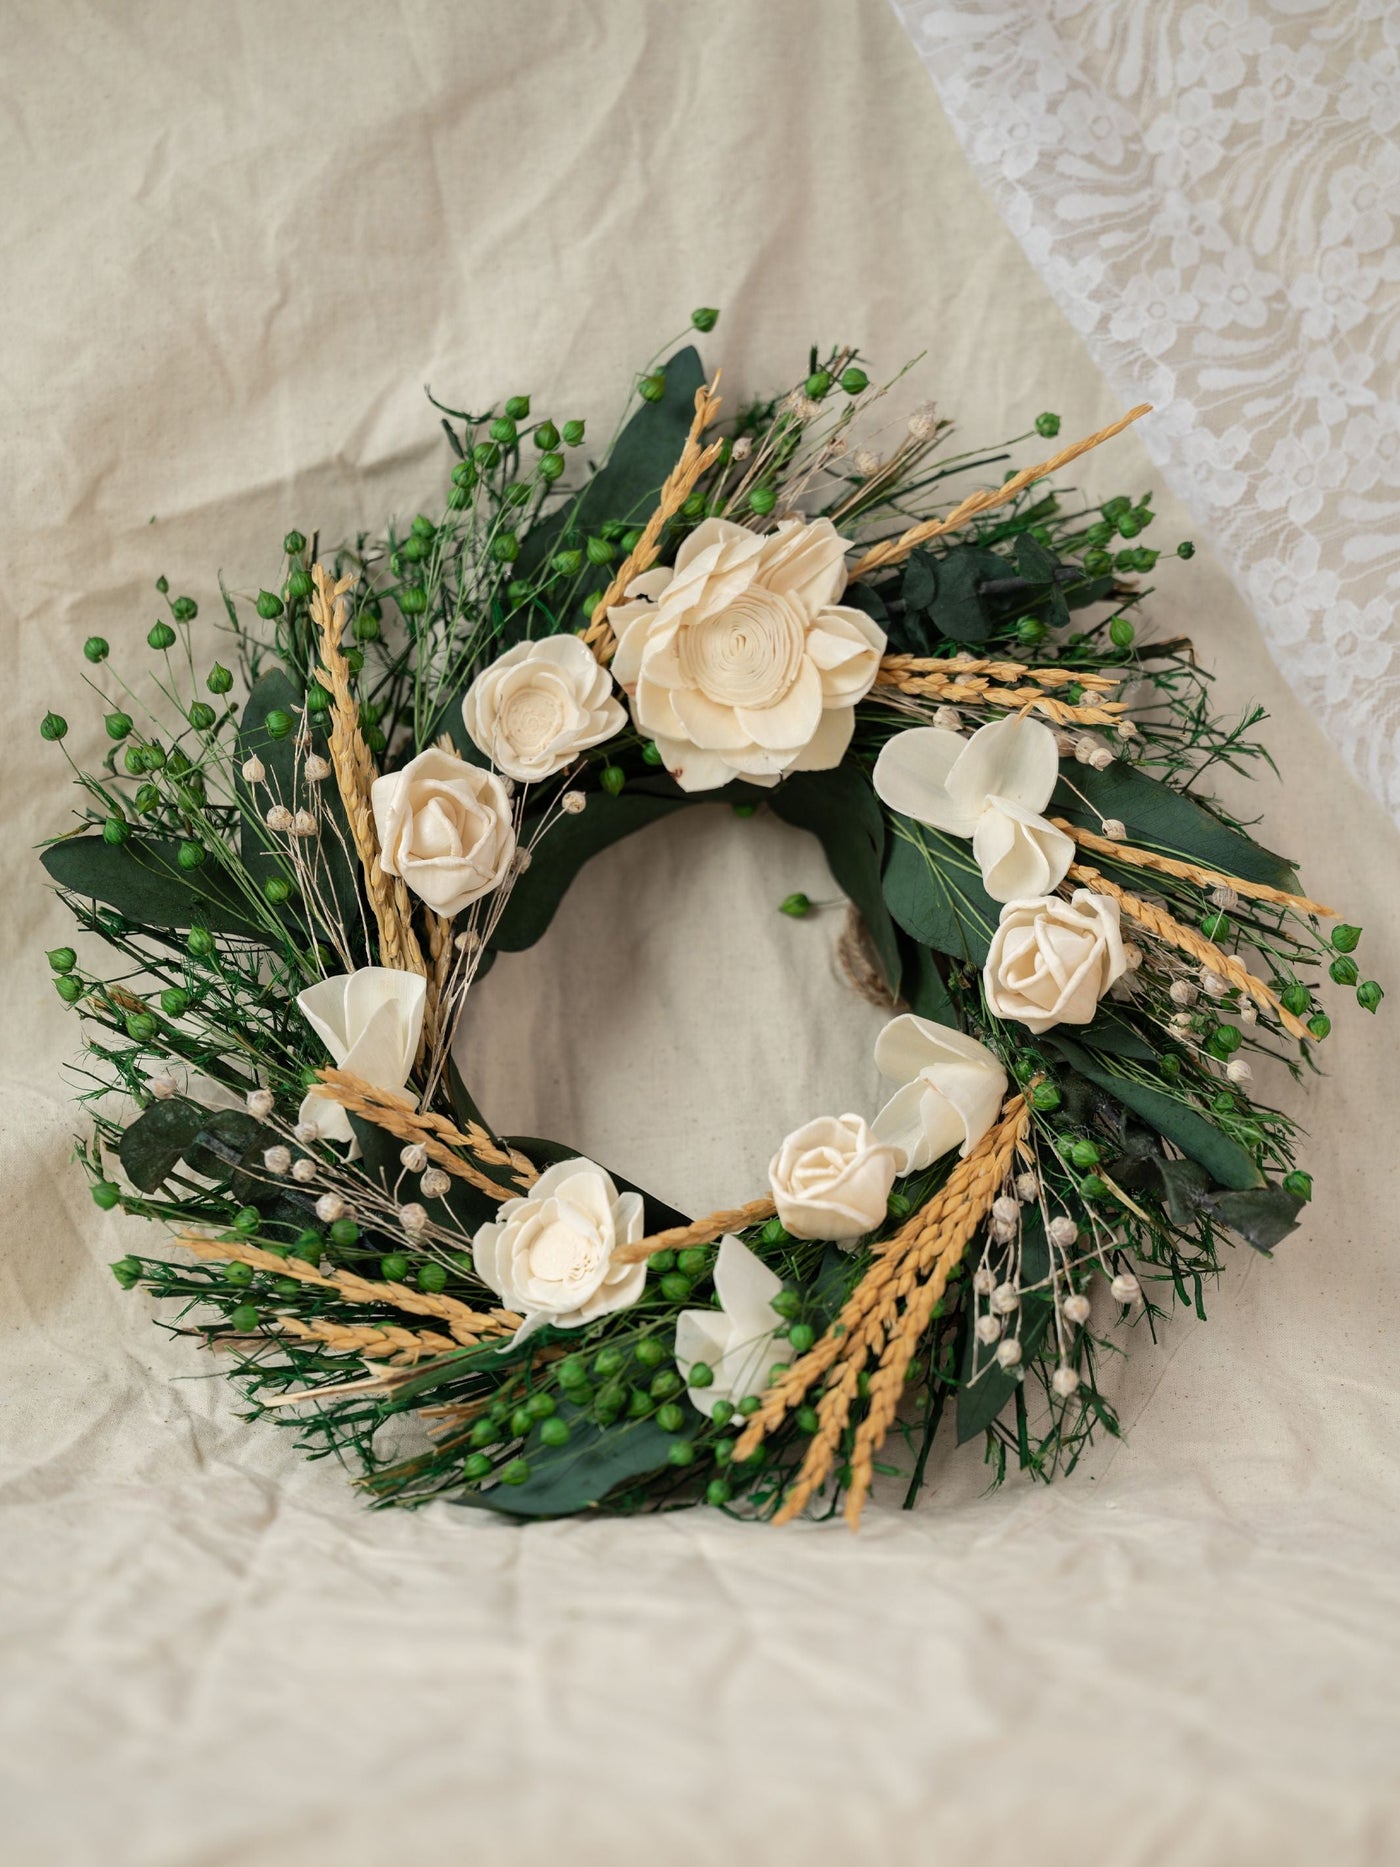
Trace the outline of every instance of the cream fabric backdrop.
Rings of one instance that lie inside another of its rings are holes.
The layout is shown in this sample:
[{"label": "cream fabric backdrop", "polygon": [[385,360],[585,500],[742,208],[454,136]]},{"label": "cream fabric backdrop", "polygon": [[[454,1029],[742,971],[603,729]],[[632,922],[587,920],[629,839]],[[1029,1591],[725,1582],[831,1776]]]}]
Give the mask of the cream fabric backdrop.
[{"label": "cream fabric backdrop", "polygon": [[[1016,1481],[987,1496],[977,1448],[944,1453],[919,1511],[873,1510],[858,1541],[837,1527],[747,1528],[710,1513],[515,1529],[452,1510],[368,1516],[330,1465],[301,1465],[278,1435],[239,1423],[228,1391],[105,1273],[133,1231],[96,1214],[66,1160],[73,1117],[57,1074],[77,1032],[50,992],[40,950],[66,931],[28,852],[63,812],[61,758],[34,731],[50,704],[95,748],[80,641],[99,628],[138,666],[158,571],[217,614],[216,568],[239,590],[271,580],[290,523],[333,536],[428,500],[446,466],[420,383],[473,404],[526,386],[558,413],[607,417],[634,367],[699,302],[726,308],[707,352],[736,391],[791,374],[811,338],[856,337],[886,367],[927,346],[917,381],[979,437],[1015,430],[1047,404],[1077,433],[1111,417],[1115,403],[970,175],[884,0],[572,4],[11,4],[6,9],[1,413],[9,478],[0,611],[9,656],[3,777],[7,933],[0,1557],[5,1653],[0,1751],[9,1857],[27,1867],[356,1867],[392,1856],[509,1863],[954,1860],[1137,1863],[1386,1862],[1400,1850],[1394,1747],[1398,1663],[1394,1035],[1382,1018],[1344,1017],[1310,1107],[1318,1194],[1306,1230],[1269,1265],[1241,1254],[1203,1327],[1185,1318],[1137,1349],[1119,1387],[1130,1435],[1051,1492]],[[685,1203],[750,1191],[774,1133],[805,1112],[870,1097],[871,1014],[833,979],[833,914],[797,926],[772,912],[791,887],[830,892],[804,839],[717,809],[613,851],[582,879],[545,942],[486,981],[469,1026],[484,1101],[510,1123],[574,1139]],[[1260,787],[1266,834],[1305,860],[1309,887],[1365,924],[1368,970],[1396,985],[1397,836],[1287,691],[1222,569],[1207,556],[1162,578],[1158,623],[1195,633],[1227,707],[1266,700],[1288,792]],[[1151,483],[1132,435],[1086,469],[1094,488]],[[1164,499],[1163,536],[1188,529]]]}]

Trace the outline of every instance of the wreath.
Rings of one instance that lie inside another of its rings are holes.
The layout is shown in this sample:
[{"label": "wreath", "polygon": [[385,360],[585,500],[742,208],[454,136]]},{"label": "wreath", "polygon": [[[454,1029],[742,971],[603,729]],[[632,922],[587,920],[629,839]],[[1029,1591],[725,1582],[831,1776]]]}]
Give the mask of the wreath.
[{"label": "wreath", "polygon": [[[1006,445],[969,453],[931,406],[891,428],[857,352],[812,353],[802,381],[724,422],[693,347],[638,376],[634,413],[588,467],[584,422],[536,419],[525,395],[481,416],[437,405],[455,458],[441,513],[327,553],[292,530],[276,589],[222,594],[220,661],[200,639],[197,603],[160,580],[154,680],[126,686],[99,636],[84,644],[110,748],[92,770],[71,760],[79,822],[42,854],[85,940],[47,955],[57,991],[85,1020],[80,1157],[96,1202],[166,1226],[169,1251],[136,1247],[113,1266],[118,1282],[178,1306],[167,1327],[226,1358],[253,1414],[346,1461],[376,1505],[448,1499],[521,1517],[708,1504],[782,1522],[809,1507],[858,1519],[877,1471],[898,1475],[912,1504],[941,1424],[1046,1477],[1118,1423],[1098,1377],[1112,1335],[1194,1305],[1234,1240],[1269,1254],[1296,1225],[1312,1184],[1294,1162],[1295,1123],[1256,1090],[1255,1075],[1300,1074],[1329,1030],[1320,973],[1374,1012],[1382,995],[1354,959],[1358,940],[1210,793],[1212,775],[1264,759],[1257,708],[1223,722],[1188,642],[1140,636],[1151,497],[1087,504],[1051,477],[1147,409],[1015,472]],[[718,800],[813,833],[858,921],[861,958],[891,1007],[875,1051],[889,1094],[880,1108],[815,1117],[775,1145],[767,1189],[738,1188],[733,1208],[691,1217],[558,1141],[498,1134],[453,1060],[459,1010],[497,954],[529,947],[590,855],[692,804]],[[49,712],[42,736],[63,746],[67,722]]]}]

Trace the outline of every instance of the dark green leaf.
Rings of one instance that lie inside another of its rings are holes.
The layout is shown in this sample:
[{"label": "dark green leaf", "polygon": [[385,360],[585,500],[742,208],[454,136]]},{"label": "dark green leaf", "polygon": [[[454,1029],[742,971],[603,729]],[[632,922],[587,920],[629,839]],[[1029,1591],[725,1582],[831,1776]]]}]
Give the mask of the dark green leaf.
[{"label": "dark green leaf", "polygon": [[884,898],[894,920],[919,943],[960,960],[980,965],[985,961],[1001,909],[985,892],[969,844],[895,814],[891,815],[890,850],[884,877]]},{"label": "dark green leaf", "polygon": [[1073,783],[1081,797],[1065,781],[1056,787],[1050,811],[1096,833],[1103,818],[1116,818],[1124,824],[1128,841],[1248,880],[1287,889],[1295,885],[1294,865],[1226,825],[1189,797],[1117,759],[1102,772],[1084,764],[1074,767]]},{"label": "dark green leaf", "polygon": [[1264,1185],[1264,1177],[1248,1152],[1202,1114],[1164,1092],[1112,1071],[1103,1058],[1093,1056],[1057,1031],[1041,1040],[1046,1048],[1059,1052],[1073,1068],[1172,1142],[1208,1171],[1218,1186],[1243,1191]]},{"label": "dark green leaf", "polygon": [[547,1447],[532,1439],[526,1446],[532,1474],[522,1486],[496,1485],[485,1491],[464,1493],[458,1503],[523,1518],[560,1517],[599,1505],[618,1487],[664,1468],[675,1436],[664,1432],[652,1419],[600,1427],[566,1403],[559,1410],[571,1427],[571,1439],[561,1447]]},{"label": "dark green leaf", "polygon": [[143,1192],[152,1193],[161,1187],[194,1142],[206,1117],[206,1111],[197,1104],[181,1097],[153,1103],[123,1131],[118,1147],[118,1154],[127,1177]]},{"label": "dark green leaf", "polygon": [[271,945],[275,936],[256,919],[211,858],[198,870],[186,871],[178,867],[176,842],[138,835],[123,844],[110,845],[99,835],[60,840],[43,851],[41,860],[48,873],[64,890],[105,903],[135,925],[176,931],[200,924],[214,931],[244,936]]},{"label": "dark green leaf", "polygon": [[1102,1003],[1093,1021],[1079,1032],[1078,1041],[1088,1048],[1115,1056],[1155,1063],[1160,1055],[1160,1048],[1149,1043],[1110,1003]]},{"label": "dark green leaf", "polygon": [[1281,1186],[1272,1184],[1257,1190],[1228,1192],[1217,1195],[1205,1202],[1212,1216],[1265,1255],[1295,1229],[1304,1202]]},{"label": "dark green leaf", "polygon": [[[1016,1393],[1021,1383],[1016,1370],[1003,1370],[995,1360],[973,1381],[975,1344],[970,1311],[966,1323],[962,1383],[957,1396],[956,1425],[958,1443],[965,1443],[990,1427]],[[1028,1207],[1022,1229],[1022,1259],[1020,1280],[1023,1287],[1049,1283],[1050,1259],[1041,1213],[1037,1207]],[[1023,1369],[1033,1361],[1053,1313],[1053,1299],[1048,1288],[1028,1289],[1020,1307],[1020,1335]]]},{"label": "dark green leaf", "polygon": [[936,573],[933,561],[925,552],[917,550],[911,554],[901,584],[900,594],[907,610],[924,611],[933,603],[937,587]]},{"label": "dark green leaf", "polygon": [[954,547],[936,563],[937,590],[931,613],[931,621],[935,635],[963,644],[975,644],[986,641],[998,620],[994,607],[983,600],[978,587],[985,581],[1005,576],[1007,569],[1006,561],[995,553],[974,545]]},{"label": "dark green leaf", "polygon": [[902,953],[901,992],[911,1011],[921,1017],[946,1026],[957,1028],[958,1018],[934,955],[927,947],[917,942],[901,931],[897,935]]},{"label": "dark green leaf", "polygon": [[900,990],[900,954],[882,891],[881,872],[886,845],[882,812],[867,778],[847,764],[828,771],[794,774],[772,793],[773,812],[783,820],[816,836],[822,845],[832,877],[861,914],[890,991]]}]

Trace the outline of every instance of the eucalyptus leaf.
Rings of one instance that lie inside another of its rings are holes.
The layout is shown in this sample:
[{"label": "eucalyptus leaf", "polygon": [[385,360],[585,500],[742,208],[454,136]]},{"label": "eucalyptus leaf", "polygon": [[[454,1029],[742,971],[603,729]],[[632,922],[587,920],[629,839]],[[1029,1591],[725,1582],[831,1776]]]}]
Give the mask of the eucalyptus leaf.
[{"label": "eucalyptus leaf", "polygon": [[894,921],[923,946],[979,966],[985,962],[1001,909],[986,893],[968,844],[894,813],[883,886],[885,902]]},{"label": "eucalyptus leaf", "polygon": [[1138,769],[1116,760],[1101,772],[1088,765],[1075,765],[1072,790],[1067,780],[1057,785],[1048,814],[1060,815],[1077,825],[1097,832],[1103,820],[1115,818],[1124,823],[1127,842],[1185,859],[1251,881],[1287,889],[1297,885],[1293,864],[1228,826],[1193,799]]},{"label": "eucalyptus leaf", "polygon": [[206,1111],[199,1105],[184,1098],[174,1097],[154,1102],[123,1131],[117,1149],[123,1169],[133,1184],[145,1193],[153,1193],[162,1186],[195,1141],[206,1118]]},{"label": "eucalyptus leaf", "polygon": [[1005,575],[1006,562],[995,553],[975,545],[965,545],[954,548],[937,561],[937,589],[930,615],[935,635],[963,644],[979,644],[987,640],[996,625],[997,617],[993,609],[980,595],[980,586],[984,581]]},{"label": "eucalyptus leaf", "polygon": [[1280,1186],[1272,1184],[1264,1188],[1247,1191],[1234,1191],[1214,1196],[1206,1202],[1213,1217],[1262,1253],[1268,1255],[1278,1243],[1296,1229],[1304,1201]]},{"label": "eucalyptus leaf", "polygon": [[664,1432],[653,1419],[600,1426],[565,1402],[557,1414],[571,1426],[570,1441],[559,1447],[545,1446],[534,1435],[526,1446],[531,1476],[520,1486],[497,1484],[487,1490],[464,1493],[456,1502],[471,1508],[480,1508],[509,1516],[534,1519],[569,1515],[602,1504],[610,1492],[666,1467],[675,1435]]},{"label": "eucalyptus leaf", "polygon": [[266,945],[274,944],[275,936],[255,915],[211,859],[194,871],[180,868],[177,858],[178,843],[139,834],[120,844],[108,844],[101,835],[85,835],[62,840],[43,850],[41,860],[48,873],[65,891],[102,902],[136,925],[181,931],[198,924],[216,932],[240,935]]},{"label": "eucalyptus leaf", "polygon": [[1219,1187],[1244,1191],[1264,1185],[1264,1177],[1250,1154],[1209,1119],[1165,1093],[1112,1070],[1102,1058],[1091,1055],[1057,1031],[1041,1039],[1045,1048],[1058,1052],[1079,1073],[1114,1098],[1205,1168]]}]

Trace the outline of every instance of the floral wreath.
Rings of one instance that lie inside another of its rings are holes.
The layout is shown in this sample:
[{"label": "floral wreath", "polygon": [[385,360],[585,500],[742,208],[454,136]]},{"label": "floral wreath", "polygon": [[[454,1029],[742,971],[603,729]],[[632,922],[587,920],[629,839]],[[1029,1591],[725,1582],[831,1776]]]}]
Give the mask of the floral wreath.
[{"label": "floral wreath", "polygon": [[[86,1020],[81,1157],[97,1203],[165,1224],[172,1254],[123,1256],[116,1278],[179,1305],[171,1328],[227,1356],[255,1414],[348,1461],[376,1504],[447,1498],[521,1517],[700,1503],[785,1521],[811,1505],[858,1520],[877,1470],[899,1476],[912,1503],[949,1401],[955,1433],[1046,1477],[1117,1421],[1097,1377],[1109,1333],[1194,1303],[1235,1238],[1267,1254],[1295,1227],[1312,1183],[1294,1164],[1294,1122],[1254,1090],[1255,1064],[1299,1074],[1330,1027],[1314,986],[1320,968],[1373,1012],[1383,994],[1353,958],[1360,932],[1299,892],[1291,863],[1260,846],[1209,792],[1211,773],[1262,758],[1256,710],[1222,723],[1188,643],[1139,637],[1150,497],[1085,504],[1049,478],[1142,413],[949,503],[944,483],[1001,467],[1011,446],[953,452],[949,424],[922,406],[877,454],[883,398],[852,349],[818,357],[791,392],[746,404],[725,428],[694,349],[638,377],[639,407],[584,474],[584,423],[533,420],[527,396],[482,415],[440,410],[456,457],[442,513],[330,554],[291,531],[277,591],[222,595],[230,666],[199,656],[195,600],[161,591],[154,697],[114,680],[102,637],[85,644],[111,745],[95,771],[73,763],[81,822],[42,855],[80,929],[120,960],[114,975],[65,946],[48,954],[57,990]],[[559,1142],[497,1134],[453,1061],[461,1004],[497,953],[531,945],[589,855],[691,803],[719,799],[814,833],[857,917],[861,958],[892,1007],[874,1056],[890,1092],[880,1108],[817,1116],[775,1145],[766,1191],[693,1219]]]}]

